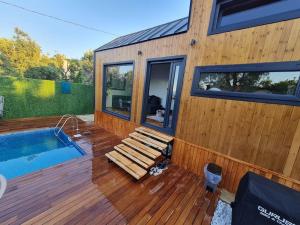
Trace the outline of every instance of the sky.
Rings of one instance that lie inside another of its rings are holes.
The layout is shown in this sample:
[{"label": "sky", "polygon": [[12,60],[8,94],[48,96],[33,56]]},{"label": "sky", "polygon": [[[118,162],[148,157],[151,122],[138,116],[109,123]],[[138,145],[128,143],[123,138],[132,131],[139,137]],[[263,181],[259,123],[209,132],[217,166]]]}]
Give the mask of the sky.
[{"label": "sky", "polygon": [[[187,16],[188,17],[190,0],[76,0],[2,0],[26,8],[85,25],[109,32],[120,36],[148,28]],[[58,53],[64,54],[70,58],[80,58],[86,50],[93,50],[117,37],[112,35],[85,29],[27,12],[1,3],[0,0],[0,38],[12,38],[14,27],[18,27],[30,35],[41,47],[43,52],[50,55]]]}]

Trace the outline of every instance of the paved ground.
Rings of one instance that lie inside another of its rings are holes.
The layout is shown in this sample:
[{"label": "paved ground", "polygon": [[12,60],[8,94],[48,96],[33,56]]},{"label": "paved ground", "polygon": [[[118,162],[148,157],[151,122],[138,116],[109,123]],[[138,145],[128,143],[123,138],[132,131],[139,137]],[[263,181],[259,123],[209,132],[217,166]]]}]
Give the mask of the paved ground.
[{"label": "paved ground", "polygon": [[82,120],[82,121],[89,122],[94,122],[94,114],[90,114],[86,115],[78,115],[76,116]]}]

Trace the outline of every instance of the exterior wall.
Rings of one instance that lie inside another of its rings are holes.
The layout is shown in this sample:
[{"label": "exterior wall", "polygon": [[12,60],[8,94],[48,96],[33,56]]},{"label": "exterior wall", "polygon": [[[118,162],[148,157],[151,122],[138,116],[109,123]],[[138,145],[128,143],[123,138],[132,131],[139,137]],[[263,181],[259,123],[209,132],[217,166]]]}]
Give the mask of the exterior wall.
[{"label": "exterior wall", "polygon": [[[222,177],[221,187],[226,189],[229,191],[234,192],[238,189],[239,182],[242,177],[247,171],[251,171],[266,177],[296,190],[300,191],[300,181],[288,177],[276,172],[268,170],[262,167],[248,163],[212,150],[182,140],[178,138],[175,138],[173,147],[174,151],[172,155],[172,162],[201,176],[203,175],[203,168],[206,163],[210,162],[214,162],[223,168],[222,174],[223,178]],[[96,123],[105,129],[117,135],[122,138],[128,137],[129,133],[134,132],[132,131],[140,125],[133,122],[124,120],[106,113],[100,112],[95,112]]]},{"label": "exterior wall", "polygon": [[[269,62],[295,61],[300,60],[300,19],[291,20],[272,24],[215,35],[207,36],[209,22],[212,5],[212,1],[204,0],[193,0],[192,7],[190,28],[188,33],[164,38],[96,53],[96,117],[100,116],[98,125],[104,124],[101,108],[102,98],[102,63],[107,63],[131,60],[135,61],[134,82],[132,102],[131,122],[124,121],[123,129],[113,130],[121,136],[126,136],[126,123],[132,128],[140,124],[146,68],[146,59],[180,55],[186,55],[187,59],[176,134],[175,138],[187,144],[186,148],[174,148],[173,161],[178,164],[193,170],[193,165],[200,165],[200,161],[191,160],[185,161],[181,158],[200,159],[203,152],[199,149],[204,148],[233,158],[265,168],[295,179],[300,180],[300,107],[292,106],[260,103],[197,97],[190,96],[191,85],[195,66],[238,64]],[[199,150],[190,151],[189,145],[198,146]],[[198,43],[192,48],[189,44],[193,38]],[[201,170],[197,169],[193,171],[201,174]],[[142,55],[138,56],[138,51],[142,51]]]}]

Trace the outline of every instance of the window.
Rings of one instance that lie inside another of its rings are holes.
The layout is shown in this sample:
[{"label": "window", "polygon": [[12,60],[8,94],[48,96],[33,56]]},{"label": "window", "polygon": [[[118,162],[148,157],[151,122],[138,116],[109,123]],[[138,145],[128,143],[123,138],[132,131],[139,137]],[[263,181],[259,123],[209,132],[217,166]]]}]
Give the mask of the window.
[{"label": "window", "polygon": [[226,32],[234,30],[252,27],[260,25],[272,23],[281,21],[286,20],[298,18],[300,17],[300,0],[214,0],[214,2],[209,30],[208,34],[213,34]]},{"label": "window", "polygon": [[195,96],[202,96],[218,98],[233,99],[250,101],[265,102],[283,104],[300,105],[300,92],[299,88],[300,66],[300,62],[286,62],[282,63],[272,63],[252,64],[234,65],[218,66],[196,67],[193,81],[191,94]]},{"label": "window", "polygon": [[144,92],[143,110],[142,111],[141,124],[150,128],[173,135],[175,133],[178,115],[183,77],[185,62],[185,56],[173,56],[147,60],[147,69]]},{"label": "window", "polygon": [[132,89],[133,81],[134,67],[133,62],[125,62],[127,63],[112,64],[108,64],[104,65],[103,80],[103,111],[120,117],[126,119],[130,119],[131,106],[132,98]]}]

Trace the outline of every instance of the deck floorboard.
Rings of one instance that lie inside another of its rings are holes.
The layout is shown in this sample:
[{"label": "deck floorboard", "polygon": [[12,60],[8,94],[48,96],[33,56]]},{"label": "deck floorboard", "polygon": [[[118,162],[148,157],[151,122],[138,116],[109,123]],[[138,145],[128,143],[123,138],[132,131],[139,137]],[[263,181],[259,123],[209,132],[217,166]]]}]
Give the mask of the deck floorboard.
[{"label": "deck floorboard", "polygon": [[[113,149],[113,147],[122,142],[118,137],[101,128],[95,126],[91,123],[80,121],[79,126],[83,136],[75,139],[78,145],[87,152],[87,156],[74,160],[21,177],[9,181],[7,190],[0,202],[0,224],[209,224],[218,198],[218,194],[214,195],[205,191],[203,187],[203,180],[199,177],[174,165],[170,165],[168,170],[156,177],[151,176],[146,179],[137,182],[129,175],[115,165],[107,162],[105,154]],[[22,119],[4,121],[0,121],[0,133],[55,126],[58,117]],[[74,134],[70,127],[66,127],[66,133],[70,135]]]}]

